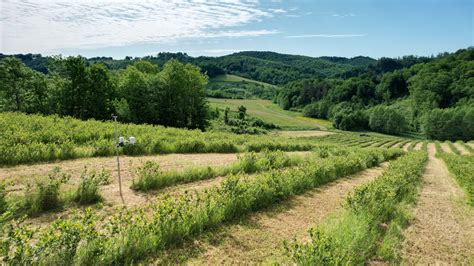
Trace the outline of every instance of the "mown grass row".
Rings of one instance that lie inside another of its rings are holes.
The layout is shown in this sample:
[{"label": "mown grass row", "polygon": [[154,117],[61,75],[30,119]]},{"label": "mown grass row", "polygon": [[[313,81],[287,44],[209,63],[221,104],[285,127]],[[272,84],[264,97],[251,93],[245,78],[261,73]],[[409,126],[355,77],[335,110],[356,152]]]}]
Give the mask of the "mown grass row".
[{"label": "mown grass row", "polygon": [[[194,167],[179,171],[162,171],[158,163],[154,161],[146,161],[143,165],[132,170],[133,176],[132,189],[138,191],[156,190],[182,183],[186,183],[213,178],[219,176],[225,176],[231,174],[244,173],[248,174],[252,173],[293,166],[300,164],[304,161],[303,156],[295,155],[289,155],[281,151],[267,151],[256,153],[252,152],[243,154],[238,156],[238,160],[229,166],[219,167]],[[328,150],[328,146],[319,146],[316,150],[312,152],[312,156],[317,155],[327,156]]]},{"label": "mown grass row", "polygon": [[460,187],[462,187],[466,192],[469,204],[474,207],[474,155],[461,156],[447,153],[444,153],[437,155],[440,158],[445,162],[451,175],[455,178]]},{"label": "mown grass row", "polygon": [[25,224],[20,223],[10,226],[3,244],[4,261],[9,264],[75,264],[79,265],[102,264],[127,264],[139,261],[157,252],[216,226],[246,214],[269,206],[292,196],[342,177],[376,165],[383,161],[400,156],[403,152],[398,149],[340,149],[333,157],[316,159],[295,167],[274,170],[251,177],[230,176],[225,179],[220,186],[212,188],[201,193],[191,193],[162,200],[146,210],[125,211],[113,216],[109,222],[102,226],[96,225],[96,218],[90,212],[78,217],[66,220],[60,219],[40,232],[32,233]]},{"label": "mown grass row", "polygon": [[427,152],[413,152],[392,162],[382,176],[371,182],[355,189],[346,200],[343,212],[320,225],[310,229],[310,242],[301,242],[295,241],[285,244],[286,251],[296,264],[301,265],[365,265],[367,260],[375,256],[378,259],[396,261],[397,257],[396,251],[402,237],[402,228],[406,226],[410,217],[408,205],[415,201],[418,193],[418,189],[422,180],[422,174],[427,157]]},{"label": "mown grass row", "polygon": [[28,115],[19,113],[0,113],[0,165],[11,165],[88,157],[110,156],[115,154],[114,128],[116,127],[119,135],[125,137],[134,136],[137,140],[136,145],[128,145],[120,149],[120,154],[131,155],[141,155],[175,153],[231,153],[247,151],[275,150],[292,151],[303,151],[312,149],[314,141],[291,139],[280,137],[274,137],[270,140],[265,136],[249,136],[218,132],[202,132],[198,130],[191,130],[171,128],[167,128],[160,126],[125,124],[95,121],[93,120],[83,121],[71,118],[62,118],[55,116]]}]

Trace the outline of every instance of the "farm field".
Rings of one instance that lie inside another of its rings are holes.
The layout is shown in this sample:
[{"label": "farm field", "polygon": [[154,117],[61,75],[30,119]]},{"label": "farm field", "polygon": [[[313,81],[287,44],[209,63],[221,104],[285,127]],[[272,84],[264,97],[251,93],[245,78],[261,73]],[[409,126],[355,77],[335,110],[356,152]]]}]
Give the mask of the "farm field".
[{"label": "farm field", "polygon": [[306,130],[319,129],[326,130],[331,128],[331,122],[325,120],[303,117],[301,113],[297,112],[283,110],[277,105],[268,100],[238,99],[223,99],[209,98],[209,100],[211,107],[217,107],[224,110],[227,107],[235,111],[241,105],[245,106],[249,115],[259,118],[265,121],[279,126],[284,130]]},{"label": "farm field", "polygon": [[[121,154],[122,197],[119,192],[115,157],[112,152],[96,158],[92,152],[78,157],[56,158],[51,162],[38,162],[0,167],[0,184],[2,260],[7,263],[46,264],[53,262],[91,264],[101,261],[110,264],[136,262],[157,264],[246,264],[255,263],[314,264],[331,258],[351,263],[378,261],[417,263],[440,262],[470,263],[472,255],[472,232],[463,233],[462,228],[472,228],[472,202],[469,184],[473,153],[466,142],[440,143],[438,152],[433,142],[369,133],[309,130],[305,131],[282,131],[263,136],[246,137],[221,133],[200,133],[211,141],[225,136],[238,147],[223,154],[210,151],[198,153],[191,149],[176,153],[171,150],[164,154]],[[107,139],[111,127],[109,123],[45,117],[37,117],[47,122],[54,118],[58,139],[68,140],[72,147],[78,146],[80,151],[92,149],[98,139]],[[179,136],[197,138],[198,132],[120,124],[119,129],[134,133],[139,143],[145,137],[152,139],[158,136],[172,140]],[[26,117],[15,116],[15,120],[3,120],[3,125],[25,132],[35,129],[36,141],[31,143],[15,140],[29,150],[48,143],[44,137],[49,128],[29,123]],[[317,236],[314,232],[337,239],[344,235],[348,224],[354,225],[352,232],[356,235],[349,246],[364,249],[363,256],[351,257],[352,251]],[[365,194],[363,187],[377,187],[377,191],[390,191],[394,185],[407,191],[392,199],[384,194]],[[368,207],[379,200],[372,195],[385,199],[383,215]],[[71,123],[88,137],[60,129],[63,123]],[[330,252],[324,255],[307,251],[320,244],[329,246]],[[388,225],[387,231],[364,231],[378,228],[378,224],[364,224],[367,219]],[[44,196],[54,200],[55,206],[42,206]],[[14,240],[13,235],[23,235],[21,239]],[[362,214],[358,214],[360,206],[365,206]],[[406,183],[400,180],[411,177]]]},{"label": "farm field", "polygon": [[267,83],[249,79],[229,74],[225,74],[223,75],[219,75],[214,77],[209,80],[209,85],[211,85],[221,83],[231,83],[229,84],[236,83],[242,83],[244,82],[249,83],[253,83],[261,85],[267,87],[276,88],[276,86]]}]

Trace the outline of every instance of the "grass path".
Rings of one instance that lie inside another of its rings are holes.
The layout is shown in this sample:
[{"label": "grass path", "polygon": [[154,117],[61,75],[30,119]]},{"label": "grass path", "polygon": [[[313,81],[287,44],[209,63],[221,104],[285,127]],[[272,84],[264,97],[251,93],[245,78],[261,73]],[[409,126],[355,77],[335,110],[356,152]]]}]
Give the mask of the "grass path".
[{"label": "grass path", "polygon": [[407,152],[408,152],[408,148],[411,144],[411,142],[410,142],[406,143],[406,144],[402,146],[402,149]]},{"label": "grass path", "polygon": [[459,143],[455,142],[456,143],[453,143],[458,150],[459,150],[461,155],[469,155],[470,153],[464,146]]},{"label": "grass path", "polygon": [[245,217],[239,222],[222,226],[218,230],[208,233],[182,248],[169,251],[157,263],[172,264],[182,263],[215,265],[220,264],[243,264],[241,265],[268,263],[275,261],[289,263],[286,259],[283,252],[283,240],[290,240],[295,237],[302,238],[307,236],[307,230],[316,223],[320,222],[330,214],[339,209],[347,194],[357,186],[369,182],[381,174],[388,164],[383,162],[382,166],[369,169],[348,177],[340,179],[324,186],[312,190],[304,194],[293,198],[267,210]]},{"label": "grass path", "polygon": [[441,143],[440,142],[441,148],[444,152],[452,154],[454,153],[447,143],[443,143],[445,142]]},{"label": "grass path", "polygon": [[402,258],[405,264],[411,265],[418,264],[434,264],[438,265],[457,264],[473,265],[474,261],[474,210],[465,203],[465,195],[463,191],[449,175],[447,168],[441,160],[435,157],[436,150],[434,144],[430,143],[428,146],[429,157],[424,176],[424,182],[414,214],[414,220],[409,228],[404,233],[406,238],[402,247]]}]

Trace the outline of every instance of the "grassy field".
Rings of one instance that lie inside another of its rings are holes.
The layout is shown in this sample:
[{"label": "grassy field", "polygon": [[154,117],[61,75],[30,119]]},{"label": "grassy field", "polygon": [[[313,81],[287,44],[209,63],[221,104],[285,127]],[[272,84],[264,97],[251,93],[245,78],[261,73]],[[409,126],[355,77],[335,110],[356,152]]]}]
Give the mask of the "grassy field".
[{"label": "grassy field", "polygon": [[[399,258],[400,250],[410,249],[412,245],[404,246],[403,229],[408,233],[406,238],[409,243],[422,238],[422,246],[415,250],[413,256],[417,258],[420,248],[424,261],[428,262],[440,252],[430,246],[453,247],[454,252],[443,252],[446,264],[455,263],[470,265],[466,259],[473,254],[468,244],[472,234],[462,229],[473,227],[471,206],[472,198],[471,182],[472,142],[439,143],[437,152],[434,143],[380,134],[314,130],[294,130],[329,126],[329,122],[303,118],[298,113],[283,111],[269,101],[257,100],[211,100],[212,106],[236,108],[245,104],[250,114],[293,130],[275,131],[267,135],[252,136],[227,133],[193,131],[146,125],[118,124],[120,134],[136,136],[137,144],[123,148],[121,179],[118,179],[116,160],[113,141],[114,126],[111,122],[81,121],[76,119],[11,113],[0,113],[0,151],[0,162],[7,164],[0,167],[0,265],[61,264],[85,265],[96,264],[255,264],[362,264],[373,261],[382,261],[393,264],[414,261],[409,257]],[[433,232],[417,232],[421,228],[434,228]],[[423,224],[410,229],[410,221]],[[445,240],[455,234],[450,243]],[[449,182],[450,177],[459,182]]]},{"label": "grassy field", "polygon": [[218,99],[210,98],[209,100],[212,107],[217,107],[221,109],[225,109],[225,107],[229,107],[232,111],[236,111],[239,106],[244,105],[247,109],[247,113],[252,116],[262,119],[266,122],[275,124],[286,130],[296,130],[327,129],[331,127],[331,122],[325,120],[303,117],[301,113],[283,110],[277,105],[268,100],[254,100],[246,99],[242,100],[238,99]]},{"label": "grassy field", "polygon": [[225,74],[223,75],[219,75],[210,79],[209,82],[210,85],[218,83],[238,83],[245,82],[257,84],[262,85],[266,87],[277,87],[273,85],[263,82],[253,80],[233,75]]}]

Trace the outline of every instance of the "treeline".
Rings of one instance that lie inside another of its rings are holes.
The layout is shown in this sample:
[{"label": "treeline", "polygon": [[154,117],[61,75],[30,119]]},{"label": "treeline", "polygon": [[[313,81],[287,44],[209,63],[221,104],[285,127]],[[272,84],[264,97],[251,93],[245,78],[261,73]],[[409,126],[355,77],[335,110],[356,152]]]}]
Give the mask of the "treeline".
[{"label": "treeline", "polygon": [[405,134],[421,133],[426,137],[434,139],[465,140],[474,139],[474,48],[460,50],[451,54],[442,54],[430,61],[425,58],[406,57],[399,59],[380,59],[377,63],[363,70],[359,69],[359,73],[352,73],[353,77],[323,78],[305,79],[289,83],[280,91],[275,100],[282,108],[301,110],[305,116],[319,118],[330,119],[336,128],[347,130],[369,130],[396,135]]},{"label": "treeline", "polygon": [[101,120],[110,119],[112,113],[118,114],[121,120],[127,122],[158,124],[168,126],[204,129],[207,124],[208,116],[208,107],[205,95],[205,87],[207,83],[207,76],[201,73],[199,68],[190,64],[183,64],[176,60],[168,60],[160,70],[154,65],[149,62],[140,60],[128,65],[125,70],[111,71],[104,65],[100,63],[89,64],[84,57],[49,58],[47,74],[36,71],[28,67],[15,57],[6,57],[0,61],[0,111],[14,111],[27,113],[56,114],[84,119],[94,118]]}]

